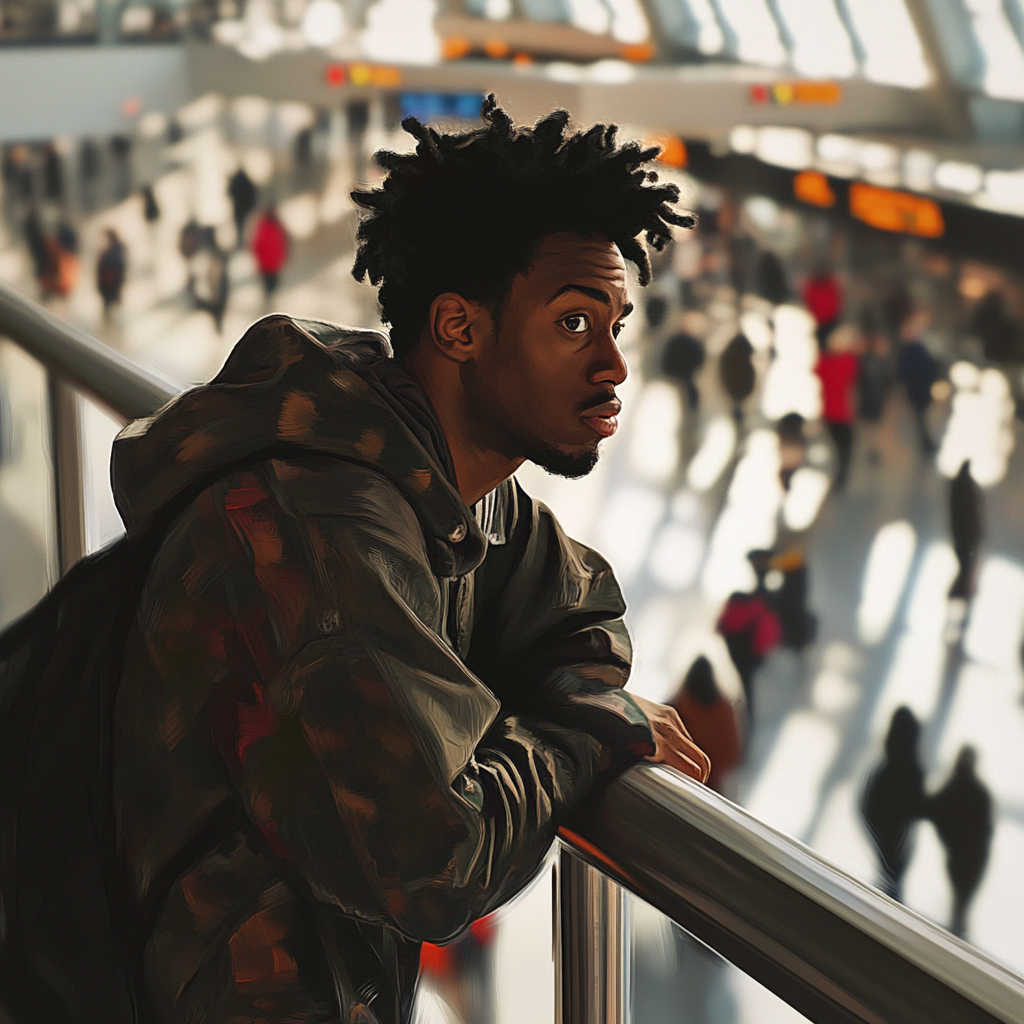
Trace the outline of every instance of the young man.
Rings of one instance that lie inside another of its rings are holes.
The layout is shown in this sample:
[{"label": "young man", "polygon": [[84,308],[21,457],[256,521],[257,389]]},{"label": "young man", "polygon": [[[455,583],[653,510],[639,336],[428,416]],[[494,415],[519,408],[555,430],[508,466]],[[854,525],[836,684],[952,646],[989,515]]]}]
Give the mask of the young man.
[{"label": "young man", "polygon": [[521,890],[540,866],[559,825],[614,773],[645,757],[704,780],[710,767],[672,710],[624,693],[631,658],[621,594],[606,561],[564,535],[551,513],[525,494],[511,476],[527,458],[563,476],[581,476],[595,466],[600,441],[614,434],[625,365],[615,340],[629,309],[625,258],[651,274],[639,233],[659,248],[688,217],[671,210],[679,192],[641,169],[656,151],[615,145],[613,127],[571,135],[564,111],[519,130],[490,98],[479,131],[444,136],[409,119],[417,153],[377,157],[389,173],[381,189],[354,194],[366,211],[354,273],[377,283],[395,357],[381,335],[273,316],[250,328],[217,378],[128,429],[114,446],[115,491],[130,534],[163,530],[128,641],[115,721],[115,782],[119,841],[146,928],[142,998],[160,1021],[407,1021],[422,941],[445,942]]}]

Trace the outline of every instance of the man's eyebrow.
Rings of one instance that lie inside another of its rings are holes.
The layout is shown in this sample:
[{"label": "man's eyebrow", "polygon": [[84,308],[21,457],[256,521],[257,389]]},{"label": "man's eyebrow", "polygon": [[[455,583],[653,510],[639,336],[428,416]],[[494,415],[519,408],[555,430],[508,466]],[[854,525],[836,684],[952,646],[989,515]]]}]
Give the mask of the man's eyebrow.
[{"label": "man's eyebrow", "polygon": [[[570,283],[559,289],[552,297],[549,304],[562,295],[571,291],[577,291],[606,305],[611,305],[611,299],[608,293],[602,290],[579,284],[574,284]],[[633,311],[634,307],[632,303],[628,303],[624,306],[621,316],[625,317]]]},{"label": "man's eyebrow", "polygon": [[610,295],[602,290],[583,285],[570,283],[559,289],[552,297],[549,304],[562,295],[571,291],[576,291],[581,293],[606,305],[611,305]]}]

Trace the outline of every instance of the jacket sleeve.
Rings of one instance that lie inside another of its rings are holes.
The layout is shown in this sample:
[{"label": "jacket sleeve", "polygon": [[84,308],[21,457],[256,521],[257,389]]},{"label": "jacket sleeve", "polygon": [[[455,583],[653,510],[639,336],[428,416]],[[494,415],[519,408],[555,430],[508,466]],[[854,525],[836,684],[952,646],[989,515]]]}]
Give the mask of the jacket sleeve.
[{"label": "jacket sleeve", "polygon": [[477,599],[482,605],[467,662],[500,698],[503,706],[589,732],[612,750],[619,769],[655,751],[647,719],[624,688],[631,672],[632,648],[623,619],[626,606],[611,568],[601,555],[567,536],[548,507],[529,498],[516,483],[518,512],[507,545],[492,548],[477,575]]},{"label": "jacket sleeve", "polygon": [[[236,704],[235,748],[224,753],[250,816],[278,853],[293,863],[318,897],[354,915],[388,923],[413,938],[444,942],[517,892],[535,874],[562,820],[584,799],[613,752],[585,730],[524,714],[500,715],[500,703],[442,639],[442,594],[427,558],[421,528],[409,505],[380,474],[349,465],[330,486],[331,501],[318,508],[317,487],[297,471],[287,483],[288,500],[270,501],[268,487],[235,486],[224,503],[250,554],[259,612],[228,615],[244,625],[231,644],[246,643],[260,676]],[[227,573],[216,584],[228,602],[245,587]]]}]

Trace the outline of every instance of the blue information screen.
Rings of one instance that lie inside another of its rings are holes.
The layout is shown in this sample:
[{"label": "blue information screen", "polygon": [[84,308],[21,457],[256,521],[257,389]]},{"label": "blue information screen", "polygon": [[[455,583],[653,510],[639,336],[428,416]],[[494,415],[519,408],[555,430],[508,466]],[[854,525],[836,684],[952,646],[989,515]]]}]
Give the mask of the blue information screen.
[{"label": "blue information screen", "polygon": [[478,120],[484,96],[478,93],[454,93],[417,92],[401,94],[401,105],[402,117],[413,116],[422,122],[441,120],[458,119],[474,121]]}]

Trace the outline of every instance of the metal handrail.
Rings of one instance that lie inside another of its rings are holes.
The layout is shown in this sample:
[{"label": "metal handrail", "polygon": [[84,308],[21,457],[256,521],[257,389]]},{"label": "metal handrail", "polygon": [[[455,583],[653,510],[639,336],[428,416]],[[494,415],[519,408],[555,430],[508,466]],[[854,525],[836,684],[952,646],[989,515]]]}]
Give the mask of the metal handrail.
[{"label": "metal handrail", "polygon": [[[628,1016],[628,961],[624,907],[615,882],[638,895],[819,1024],[859,1021],[874,1024],[1021,1024],[1024,1020],[1024,981],[947,932],[834,867],[804,845],[772,829],[717,794],[661,766],[639,764],[610,785],[589,817],[563,833],[554,910],[559,923],[558,1016],[562,1024],[623,1024]],[[125,419],[150,415],[179,393],[176,388],[0,283],[0,331],[47,366],[51,374],[51,409],[58,505],[67,501],[60,481],[78,481],[76,500],[81,501],[79,448],[68,442],[76,420],[55,398],[54,382],[67,381]],[[63,515],[66,528],[71,511],[58,509],[58,536]]]},{"label": "metal handrail", "polygon": [[60,319],[7,284],[0,282],[0,334],[7,336],[51,371],[59,375],[123,419],[130,420],[150,415],[180,393],[180,389],[140,366],[79,328]]},{"label": "metal handrail", "polygon": [[[835,867],[808,847],[778,832],[714,792],[662,766],[640,764],[614,782],[577,834],[562,834],[571,851],[654,906],[810,1018],[819,1022],[859,1021],[892,1024],[1024,1023],[1024,981],[963,941]],[[577,1005],[594,986],[593,978],[579,977],[577,983]],[[561,963],[563,975],[582,974],[588,967]],[[598,1024],[581,1016],[573,1024]]]}]

